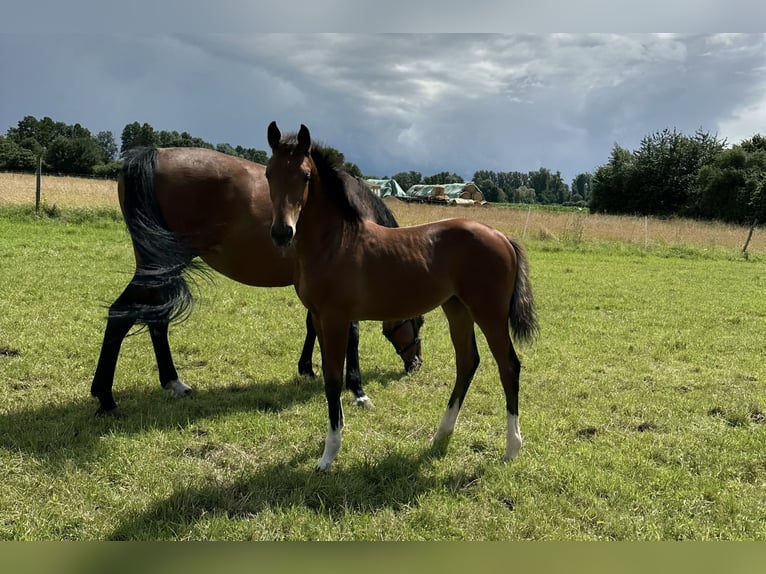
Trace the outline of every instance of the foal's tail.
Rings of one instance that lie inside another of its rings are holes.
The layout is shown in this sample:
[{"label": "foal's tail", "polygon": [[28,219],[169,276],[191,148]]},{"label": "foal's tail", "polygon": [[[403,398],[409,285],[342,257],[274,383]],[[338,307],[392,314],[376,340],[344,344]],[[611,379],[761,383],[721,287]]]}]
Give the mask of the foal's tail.
[{"label": "foal's tail", "polygon": [[521,341],[531,341],[537,334],[539,330],[536,314],[533,294],[529,278],[528,261],[524,248],[515,241],[508,238],[516,254],[517,264],[515,286],[511,300],[511,305],[509,315],[510,324],[515,338]]},{"label": "foal's tail", "polygon": [[193,307],[193,297],[187,279],[187,272],[200,269],[200,264],[191,262],[195,255],[167,226],[162,215],[155,195],[154,182],[158,159],[157,148],[148,147],[131,150],[126,157],[121,172],[121,184],[123,189],[122,208],[125,221],[137,255],[136,271],[130,285],[139,290],[138,297],[119,298],[110,309],[110,317],[125,317],[148,325],[187,319]]}]

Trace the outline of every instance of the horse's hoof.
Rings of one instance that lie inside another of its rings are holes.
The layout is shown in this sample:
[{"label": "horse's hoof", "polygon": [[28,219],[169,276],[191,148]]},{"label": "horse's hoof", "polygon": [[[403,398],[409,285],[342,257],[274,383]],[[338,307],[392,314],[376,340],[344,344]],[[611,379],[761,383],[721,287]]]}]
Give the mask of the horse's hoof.
[{"label": "horse's hoof", "polygon": [[353,404],[362,408],[369,409],[374,408],[374,404],[368,396],[364,395],[365,396],[357,397],[353,402]]},{"label": "horse's hoof", "polygon": [[192,388],[187,385],[179,380],[173,380],[166,384],[164,388],[170,393],[173,398],[180,398],[190,396],[193,394]]},{"label": "horse's hoof", "polygon": [[304,376],[315,379],[316,375],[311,365],[299,365],[298,372],[300,376]]},{"label": "horse's hoof", "polygon": [[101,407],[96,411],[95,416],[98,417],[108,417],[116,419],[120,418],[122,416],[118,408],[116,406],[108,410],[102,407]]}]

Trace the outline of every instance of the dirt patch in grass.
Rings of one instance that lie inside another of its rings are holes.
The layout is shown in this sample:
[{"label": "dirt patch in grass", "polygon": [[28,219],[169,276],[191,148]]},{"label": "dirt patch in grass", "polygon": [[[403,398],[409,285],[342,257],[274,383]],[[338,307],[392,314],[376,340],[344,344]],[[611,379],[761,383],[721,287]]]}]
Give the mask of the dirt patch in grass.
[{"label": "dirt patch in grass", "polygon": [[0,345],[0,357],[16,357],[20,356],[20,352],[18,350],[5,346]]}]

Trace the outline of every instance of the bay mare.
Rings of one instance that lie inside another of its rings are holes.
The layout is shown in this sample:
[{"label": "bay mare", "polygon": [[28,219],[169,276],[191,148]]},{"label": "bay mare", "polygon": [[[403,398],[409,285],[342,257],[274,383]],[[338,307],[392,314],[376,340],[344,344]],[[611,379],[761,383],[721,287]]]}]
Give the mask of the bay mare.
[{"label": "bay mare", "polygon": [[317,470],[329,470],[341,447],[343,419],[341,396],[344,353],[348,338],[348,324],[354,320],[383,320],[421,314],[441,305],[447,317],[456,360],[456,381],[443,416],[434,436],[434,445],[445,449],[454,429],[457,417],[479,362],[473,323],[479,326],[496,361],[505,397],[507,425],[505,461],[516,457],[522,443],[518,417],[518,396],[521,365],[510,338],[509,325],[517,339],[530,340],[538,330],[525,250],[496,230],[469,219],[452,219],[406,228],[386,228],[364,218],[358,200],[360,182],[342,170],[327,149],[312,143],[309,130],[302,124],[298,133],[283,136],[274,121],[266,130],[272,153],[266,171],[273,207],[272,239],[280,246],[295,245],[297,261],[296,292],[313,316],[319,338],[329,419],[324,451],[317,464]]},{"label": "bay mare", "polygon": [[[134,247],[136,270],[129,284],[110,307],[101,350],[90,392],[99,402],[98,414],[119,414],[112,390],[117,360],[123,340],[137,321],[148,326],[158,367],[161,386],[176,396],[188,395],[192,390],[178,377],[168,341],[169,322],[187,317],[192,307],[192,295],[186,275],[205,271],[197,256],[213,269],[238,282],[257,287],[288,286],[292,284],[296,261],[292,249],[277,248],[270,239],[271,206],[265,166],[204,148],[140,148],[132,151],[125,160],[118,186],[119,201]],[[382,330],[400,355],[407,373],[417,369],[422,362],[419,333],[423,319],[421,315],[412,319],[386,321]],[[362,387],[358,353],[358,326],[355,322],[348,330],[346,385],[353,393],[357,404],[367,406],[371,404]],[[363,216],[390,227],[398,226],[395,218],[382,201],[365,186],[357,188]],[[312,353],[316,336],[309,313],[306,320],[307,334],[298,367],[300,374],[313,376]]]}]

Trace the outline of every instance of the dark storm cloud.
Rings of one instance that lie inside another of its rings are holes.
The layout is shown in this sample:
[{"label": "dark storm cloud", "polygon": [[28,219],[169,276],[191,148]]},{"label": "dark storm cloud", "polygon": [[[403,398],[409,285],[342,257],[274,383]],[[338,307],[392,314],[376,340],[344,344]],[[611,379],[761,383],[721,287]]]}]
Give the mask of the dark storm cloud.
[{"label": "dark storm cloud", "polygon": [[666,127],[688,133],[700,128],[736,142],[757,132],[766,133],[766,45],[763,35],[537,34],[193,34],[0,34],[0,53],[15,56],[0,60],[0,77],[12,79],[3,83],[0,105],[0,130],[4,131],[26,115],[47,116],[69,123],[79,122],[92,131],[111,130],[117,138],[127,122],[148,122],[158,129],[187,131],[208,141],[266,149],[265,127],[272,119],[289,132],[305,122],[314,136],[339,149],[368,174],[385,175],[412,169],[427,175],[444,169],[470,178],[477,169],[526,171],[542,167],[561,171],[566,181],[605,162],[614,142],[633,149],[642,137]]}]

